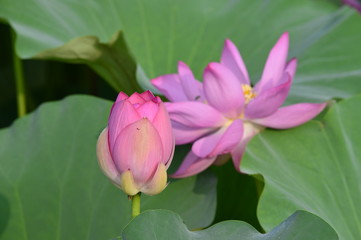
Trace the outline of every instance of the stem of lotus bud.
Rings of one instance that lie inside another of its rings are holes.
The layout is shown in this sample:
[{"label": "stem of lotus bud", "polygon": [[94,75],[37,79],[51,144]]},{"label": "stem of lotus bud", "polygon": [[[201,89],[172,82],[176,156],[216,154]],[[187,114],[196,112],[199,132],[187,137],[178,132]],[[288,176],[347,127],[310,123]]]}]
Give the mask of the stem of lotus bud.
[{"label": "stem of lotus bud", "polygon": [[132,196],[132,218],[134,218],[140,214],[140,206],[141,194],[140,192],[136,194],[137,195]]},{"label": "stem of lotus bud", "polygon": [[15,48],[15,40],[16,38],[14,30],[12,33],[13,51],[13,61],[15,78],[16,84],[17,98],[18,116],[21,117],[25,115],[26,115],[26,103],[25,84],[23,74],[23,70],[22,63],[21,59],[18,57]]}]

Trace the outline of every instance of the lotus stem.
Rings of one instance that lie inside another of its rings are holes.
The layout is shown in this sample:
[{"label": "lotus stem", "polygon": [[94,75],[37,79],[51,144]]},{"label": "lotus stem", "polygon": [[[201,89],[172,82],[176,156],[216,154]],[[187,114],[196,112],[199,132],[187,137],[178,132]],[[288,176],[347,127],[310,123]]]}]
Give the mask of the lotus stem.
[{"label": "lotus stem", "polygon": [[132,218],[134,218],[140,214],[140,207],[141,193],[137,193],[136,195],[132,196]]},{"label": "lotus stem", "polygon": [[17,99],[18,116],[21,117],[25,115],[26,115],[26,100],[25,87],[23,73],[23,69],[21,59],[17,56],[15,48],[15,42],[16,36],[14,31],[12,31],[13,54],[13,62],[15,78],[16,83]]}]

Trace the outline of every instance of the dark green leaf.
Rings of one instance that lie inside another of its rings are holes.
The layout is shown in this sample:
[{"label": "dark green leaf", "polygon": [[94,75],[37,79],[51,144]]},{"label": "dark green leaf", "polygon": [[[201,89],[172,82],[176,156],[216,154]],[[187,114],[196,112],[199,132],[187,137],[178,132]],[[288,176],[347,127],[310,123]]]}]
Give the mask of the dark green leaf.
[{"label": "dark green leaf", "polygon": [[263,188],[263,182],[256,179],[251,176],[245,174],[241,174],[235,170],[232,161],[230,160],[224,165],[219,167],[215,166],[211,169],[216,172],[218,178],[217,193],[217,209],[215,222],[218,222],[231,219],[234,220],[241,220],[246,222],[257,228],[258,230],[263,231],[259,223],[256,215],[256,211],[260,194]]},{"label": "dark green leaf", "polygon": [[258,211],[258,216],[262,226],[267,230],[271,229],[296,210],[305,210],[319,216],[331,225],[336,231],[342,240],[359,240],[361,235],[361,210],[359,206],[361,201],[361,190],[360,186],[361,178],[361,124],[361,116],[359,111],[361,102],[361,96],[339,102],[333,105],[322,121],[312,121],[300,127],[285,131],[267,130],[257,136],[249,144],[240,168],[247,173],[253,174],[258,173],[262,174],[265,180],[265,188],[260,200]]}]

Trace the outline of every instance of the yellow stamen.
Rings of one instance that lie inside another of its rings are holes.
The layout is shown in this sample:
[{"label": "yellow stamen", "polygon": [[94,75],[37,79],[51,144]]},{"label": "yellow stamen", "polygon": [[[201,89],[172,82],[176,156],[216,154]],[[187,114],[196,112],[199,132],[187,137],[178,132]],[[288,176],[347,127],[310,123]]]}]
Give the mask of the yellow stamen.
[{"label": "yellow stamen", "polygon": [[242,88],[245,99],[245,103],[247,104],[248,103],[254,98],[257,96],[257,93],[253,91],[252,87],[250,85],[246,84],[242,84]]}]

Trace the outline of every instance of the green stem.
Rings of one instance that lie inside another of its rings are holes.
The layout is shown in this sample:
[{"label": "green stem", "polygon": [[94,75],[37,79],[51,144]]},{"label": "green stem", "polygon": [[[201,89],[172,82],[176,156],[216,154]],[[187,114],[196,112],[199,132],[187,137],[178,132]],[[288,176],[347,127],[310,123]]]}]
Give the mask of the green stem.
[{"label": "green stem", "polygon": [[13,52],[13,61],[15,78],[16,84],[17,98],[18,116],[21,117],[25,115],[26,113],[26,100],[25,87],[23,74],[23,70],[22,63],[19,57],[17,56],[15,48],[15,41],[16,37],[14,31],[12,31]]},{"label": "green stem", "polygon": [[139,193],[133,196],[132,197],[132,218],[134,218],[140,214],[140,207],[141,193]]}]

